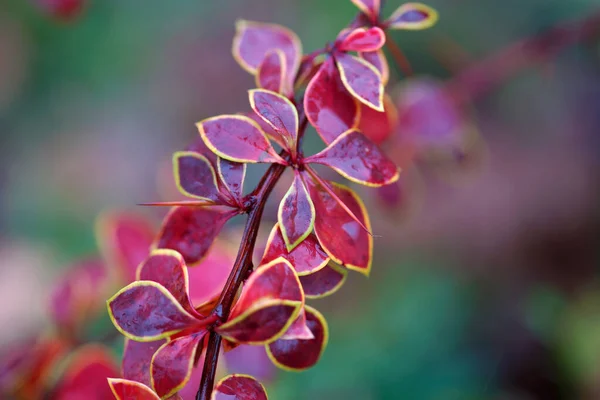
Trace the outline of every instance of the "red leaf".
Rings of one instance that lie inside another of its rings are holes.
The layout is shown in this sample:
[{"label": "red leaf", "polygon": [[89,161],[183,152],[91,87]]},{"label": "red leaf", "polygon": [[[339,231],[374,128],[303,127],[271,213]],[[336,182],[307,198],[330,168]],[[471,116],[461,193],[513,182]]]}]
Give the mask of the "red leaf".
[{"label": "red leaf", "polygon": [[304,339],[286,340],[280,339],[267,345],[267,350],[271,359],[275,364],[283,369],[297,371],[309,368],[316,364],[324,351],[328,341],[328,327],[325,319],[321,313],[311,307],[306,306],[306,313],[307,325],[314,337],[311,339]]},{"label": "red leaf", "polygon": [[361,112],[360,123],[358,129],[361,132],[368,138],[376,144],[380,144],[390,137],[391,134],[395,132],[398,124],[398,112],[390,97],[386,94],[384,98],[384,112],[380,112],[361,104]]},{"label": "red leaf", "polygon": [[286,65],[285,54],[279,49],[275,49],[268,52],[258,68],[255,78],[257,87],[265,89],[288,96],[290,93],[290,89],[287,84],[286,77]]},{"label": "red leaf", "polygon": [[123,379],[109,378],[108,382],[114,395],[117,400],[130,400],[134,399],[139,400],[160,400],[160,397],[150,388],[148,386],[135,381]]},{"label": "red leaf", "polygon": [[187,311],[193,316],[200,317],[196,312],[190,301],[189,292],[189,284],[188,271],[183,258],[178,252],[168,249],[157,249],[152,252],[148,259],[143,262],[138,270],[137,280],[153,281],[158,283],[168,290],[183,307]]},{"label": "red leaf", "polygon": [[257,268],[247,281],[240,296],[229,317],[228,321],[216,329],[225,339],[235,342],[250,344],[263,344],[275,340],[284,333],[296,318],[304,302],[304,298],[298,278],[289,262],[282,258],[278,258],[270,263]]},{"label": "red leaf", "polygon": [[173,161],[174,176],[176,184],[181,193],[187,196],[202,200],[216,202],[220,202],[221,198],[219,191],[216,173],[209,160],[201,154],[188,151],[174,152]]},{"label": "red leaf", "polygon": [[351,0],[363,13],[369,17],[371,21],[377,21],[379,16],[381,4],[380,6],[380,0]]},{"label": "red leaf", "polygon": [[222,115],[215,117],[209,118],[197,123],[200,134],[206,145],[219,156],[234,162],[238,162],[257,163],[257,162],[286,164],[285,160],[278,156],[267,137],[258,124],[251,119],[241,115]]},{"label": "red leaf", "polygon": [[6,352],[4,350],[0,356],[0,393],[13,393],[18,398],[31,399],[40,398],[46,389],[48,378],[52,376],[64,358],[65,354],[70,351],[71,343],[57,337],[41,337],[31,340],[27,340],[17,345],[11,345]]},{"label": "red leaf", "polygon": [[364,104],[379,111],[383,111],[383,101],[384,89],[382,76],[376,68],[368,62],[360,58],[344,53],[338,53],[335,57],[337,67],[342,81],[346,89],[358,100]]},{"label": "red leaf", "polygon": [[333,192],[368,230],[365,230],[332,196],[320,186],[309,185],[309,191],[315,207],[317,217],[315,221],[315,233],[322,247],[333,260],[349,269],[356,270],[368,276],[371,267],[373,238],[370,234],[370,222],[364,205],[358,196],[351,189],[339,184],[331,183]]},{"label": "red leaf", "polygon": [[438,19],[438,14],[436,10],[424,4],[418,3],[406,3],[397,8],[396,10],[389,18],[386,22],[387,26],[392,29],[413,30],[419,30],[428,28],[434,25]]},{"label": "red leaf", "polygon": [[212,207],[201,208],[180,206],[173,208],[165,218],[160,232],[155,245],[156,248],[166,248],[175,250],[183,256],[187,264],[190,265],[197,263],[206,255],[212,244],[226,222],[239,212],[235,210],[226,209],[224,210]]},{"label": "red leaf", "polygon": [[379,50],[385,43],[386,38],[385,33],[380,27],[372,27],[370,28],[357,28],[348,33],[339,44],[338,49],[342,51],[371,52]]},{"label": "red leaf", "polygon": [[301,276],[314,273],[327,265],[329,261],[329,257],[322,248],[314,234],[311,234],[290,252],[288,252],[278,223],[273,228],[268,239],[266,248],[262,259],[261,264],[269,263],[279,257],[282,257],[289,261],[295,270],[297,275]]},{"label": "red leaf", "polygon": [[113,359],[108,349],[99,345],[87,345],[77,349],[66,361],[67,364],[56,388],[50,397],[51,400],[80,399],[83,395],[85,399],[96,400],[104,400],[112,398],[112,392],[106,380],[110,377],[119,376],[118,368]]},{"label": "red leaf", "polygon": [[181,306],[169,291],[161,285],[152,281],[136,281],[117,292],[108,302],[109,314],[116,328],[127,337],[134,340],[148,342],[168,337],[180,331],[193,326],[199,321]]},{"label": "red leaf", "polygon": [[108,265],[114,268],[118,268],[118,275],[124,279],[127,284],[135,279],[137,267],[148,256],[155,233],[155,228],[151,225],[147,219],[140,215],[132,213],[116,212],[102,214],[98,219],[96,225],[96,237],[102,250],[104,257],[108,261]]},{"label": "red leaf", "polygon": [[279,136],[284,144],[287,151],[293,154],[296,152],[298,127],[299,123],[297,110],[291,101],[282,96],[270,91],[258,89],[249,90],[249,96],[251,107],[266,123],[270,125]]},{"label": "red leaf", "polygon": [[104,301],[109,276],[105,265],[99,260],[90,259],[80,262],[67,271],[59,280],[51,293],[50,300],[50,315],[61,332],[70,335],[75,335],[83,323],[95,315]]},{"label": "red leaf", "polygon": [[299,67],[302,55],[302,48],[300,40],[294,32],[280,25],[248,21],[239,19],[236,23],[236,34],[233,41],[232,53],[234,57],[243,68],[252,74],[256,74],[259,66],[265,58],[266,54],[270,51],[278,49],[282,51],[285,55],[286,66],[285,71],[286,81],[289,88],[293,88],[293,82],[297,71]]},{"label": "red leaf", "polygon": [[184,387],[189,380],[191,375],[198,346],[206,333],[206,331],[202,331],[197,333],[175,339],[161,346],[152,358],[151,369],[151,376],[152,386],[158,395],[162,398],[171,396]]},{"label": "red leaf", "polygon": [[233,374],[226,377],[219,381],[215,387],[210,400],[268,400],[267,395],[264,387],[257,380],[250,376],[239,374]]},{"label": "red leaf", "polygon": [[330,264],[325,267],[311,274],[299,277],[301,283],[305,294],[306,298],[316,299],[328,296],[339,290],[345,281],[347,274],[346,270],[341,267]]},{"label": "red leaf", "polygon": [[143,384],[147,386],[151,386],[150,371],[150,367],[152,358],[155,353],[165,342],[165,340],[161,340],[150,342],[139,342],[125,338],[125,343],[122,361],[122,375],[125,379],[135,381]]},{"label": "red leaf", "polygon": [[194,267],[188,268],[190,287],[190,295],[192,302],[197,309],[202,308],[215,300],[220,294],[225,284],[233,266],[235,259],[235,254],[230,251],[224,245],[217,241],[213,246],[210,251],[202,262]]},{"label": "red leaf", "polygon": [[382,77],[382,82],[385,87],[389,79],[389,66],[383,50],[377,50],[379,51],[366,52],[362,52],[358,53],[358,56],[368,62],[372,65],[378,70]]},{"label": "red leaf", "polygon": [[315,214],[315,209],[308,192],[297,170],[294,170],[294,181],[281,201],[278,210],[278,221],[288,252],[292,251],[297,246],[312,232],[314,226]]},{"label": "red leaf", "polygon": [[284,149],[288,146],[279,133],[274,130],[271,125],[270,125],[263,120],[264,119],[255,113],[257,112],[248,112],[250,113],[242,114],[250,118],[258,124],[265,133],[270,140],[276,143]]},{"label": "red leaf", "polygon": [[339,136],[325,149],[319,153],[305,159],[305,163],[316,163],[328,166],[335,170],[343,176],[355,182],[374,187],[382,186],[393,182],[397,180],[399,176],[399,171],[395,164],[385,156],[385,154],[372,142],[357,130],[351,130]]},{"label": "red leaf", "polygon": [[280,338],[280,340],[308,339],[313,339],[314,336],[307,325],[306,313],[304,308],[303,308],[297,318]]},{"label": "red leaf", "polygon": [[233,162],[219,157],[217,162],[218,170],[218,175],[220,180],[229,192],[234,200],[240,205],[243,194],[243,188],[246,172],[246,163],[241,163]]},{"label": "red leaf", "polygon": [[357,126],[359,121],[358,106],[358,102],[344,87],[341,81],[333,59],[329,58],[323,63],[316,75],[312,78],[307,87],[304,100],[304,106],[307,118],[317,131],[323,140],[328,144],[342,133]]}]

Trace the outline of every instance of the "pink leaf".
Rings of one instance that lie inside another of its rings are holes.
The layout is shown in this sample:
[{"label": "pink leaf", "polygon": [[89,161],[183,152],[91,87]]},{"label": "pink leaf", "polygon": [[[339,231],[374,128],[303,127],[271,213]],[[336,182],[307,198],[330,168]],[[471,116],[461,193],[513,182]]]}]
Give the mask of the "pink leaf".
[{"label": "pink leaf", "polygon": [[365,52],[359,52],[358,56],[368,62],[372,65],[378,70],[382,77],[382,81],[385,87],[389,79],[389,66],[383,50],[377,50],[379,51]]},{"label": "pink leaf", "polygon": [[[364,205],[358,196],[351,190],[343,185],[332,183],[332,192],[353,214],[359,222],[352,218],[346,209],[328,192],[321,186],[309,185],[309,189],[315,208],[317,217],[315,221],[315,232],[320,243],[331,259],[349,269],[356,270],[368,276],[371,267],[373,238],[369,233],[370,227],[370,222]],[[363,229],[364,225],[368,230]]]},{"label": "pink leaf", "polygon": [[296,371],[308,369],[316,364],[324,351],[328,341],[328,327],[325,319],[321,313],[314,309],[307,306],[306,311],[307,326],[311,332],[313,337],[309,339],[298,339],[288,340],[280,339],[267,345],[267,351],[272,361],[278,366],[284,369],[289,370]]},{"label": "pink leaf", "polygon": [[215,117],[209,118],[197,123],[200,134],[206,145],[219,156],[234,162],[256,163],[258,162],[287,164],[284,160],[279,157],[270,143],[266,135],[261,129],[259,125],[251,119],[247,117],[239,115],[222,115]]},{"label": "pink leaf", "polygon": [[370,28],[357,28],[347,34],[338,46],[339,50],[343,51],[372,52],[379,50],[385,43],[386,38],[385,33],[380,27],[372,27]]},{"label": "pink leaf", "polygon": [[190,265],[197,263],[206,255],[215,239],[221,230],[224,224],[231,218],[239,212],[237,210],[225,209],[225,210],[212,207],[201,208],[180,206],[172,209],[165,219],[155,245],[156,248],[163,248],[172,249],[180,253],[184,258],[187,264]]},{"label": "pink leaf", "polygon": [[286,79],[286,65],[285,54],[279,49],[275,49],[268,52],[265,56],[258,69],[256,76],[256,83],[257,87],[286,95],[286,96],[290,94]]},{"label": "pink leaf", "polygon": [[195,358],[200,343],[207,331],[201,331],[194,334],[177,338],[162,345],[153,356],[151,367],[151,379],[153,388],[160,397],[164,398],[172,395],[184,387],[189,380],[191,376]]},{"label": "pink leaf", "polygon": [[364,104],[379,111],[383,111],[383,97],[384,93],[383,80],[379,71],[372,65],[368,62],[360,58],[347,54],[342,53],[335,55],[336,63],[342,81],[346,89],[358,100]]},{"label": "pink leaf", "polygon": [[266,123],[270,125],[277,134],[281,137],[287,151],[294,154],[296,153],[298,127],[299,123],[298,118],[298,114],[296,108],[290,100],[274,92],[260,89],[249,90],[250,104],[255,113],[261,117]]},{"label": "pink leaf", "polygon": [[157,349],[165,343],[165,340],[161,340],[150,342],[139,342],[125,338],[125,343],[122,361],[122,374],[125,379],[135,381],[143,384],[147,386],[151,386],[150,371],[150,367],[152,358]]},{"label": "pink leaf", "polygon": [[109,314],[116,328],[124,335],[133,340],[149,342],[165,338],[195,325],[199,321],[181,306],[175,297],[164,287],[154,281],[136,281],[123,288],[107,301]]},{"label": "pink leaf", "polygon": [[278,211],[278,221],[288,252],[293,250],[297,246],[312,232],[315,218],[315,209],[307,190],[298,172],[294,171],[294,180],[281,202]]},{"label": "pink leaf", "polygon": [[340,75],[336,69],[334,61],[330,58],[323,63],[319,70],[309,83],[305,92],[304,105],[306,114],[309,121],[315,128],[325,143],[329,143],[341,134],[346,131],[357,126],[359,119],[357,100],[345,89],[340,79]]},{"label": "pink leaf", "polygon": [[380,5],[380,0],[350,0],[367,16],[368,16],[371,21],[377,21],[379,16],[381,4]]},{"label": "pink leaf", "polygon": [[374,187],[382,186],[393,182],[397,180],[399,176],[399,171],[395,164],[385,156],[385,154],[372,142],[362,134],[355,130],[351,130],[339,136],[325,149],[319,153],[305,159],[305,163],[317,163],[331,167],[343,176],[355,182]]},{"label": "pink leaf", "polygon": [[325,297],[331,295],[341,288],[346,279],[347,271],[343,268],[330,263],[329,265],[309,275],[299,276],[306,298],[316,299]]},{"label": "pink leaf", "polygon": [[201,154],[189,151],[175,152],[173,158],[173,165],[175,181],[181,193],[187,196],[202,200],[216,202],[220,202],[220,195],[215,171],[209,160]]},{"label": "pink leaf", "polygon": [[311,274],[319,270],[327,265],[329,257],[322,248],[314,234],[311,234],[290,252],[288,252],[278,223],[273,228],[267,242],[267,245],[262,259],[261,264],[265,264],[270,262],[279,257],[282,257],[289,261],[295,270],[298,276]]},{"label": "pink leaf", "polygon": [[244,20],[240,20],[236,22],[236,34],[233,41],[232,53],[234,57],[242,67],[252,74],[256,74],[259,66],[263,61],[268,52],[276,49],[280,50],[285,54],[286,66],[285,71],[287,86],[292,89],[294,79],[299,67],[302,55],[302,48],[300,40],[294,32],[280,25],[248,21]]},{"label": "pink leaf", "polygon": [[210,400],[267,400],[267,395],[264,387],[257,380],[250,376],[239,374],[234,374],[225,377],[217,383]]}]

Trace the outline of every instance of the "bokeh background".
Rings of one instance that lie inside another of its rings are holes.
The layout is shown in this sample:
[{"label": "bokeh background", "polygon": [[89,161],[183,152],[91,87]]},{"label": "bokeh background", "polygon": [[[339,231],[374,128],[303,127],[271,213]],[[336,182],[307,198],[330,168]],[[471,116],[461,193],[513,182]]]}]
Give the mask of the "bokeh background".
[{"label": "bokeh background", "polygon": [[[426,157],[406,166],[396,198],[371,189],[359,189],[369,206],[375,235],[375,261],[370,279],[354,274],[336,295],[314,302],[330,322],[330,343],[319,365],[304,373],[280,372],[267,386],[273,399],[413,399],[417,400],[510,399],[600,399],[600,228],[598,163],[600,156],[600,44],[593,40],[566,49],[545,62],[496,81],[489,90],[472,100],[472,122],[479,135],[477,147],[439,162]],[[194,123],[211,115],[249,110],[246,93],[254,80],[235,63],[230,51],[236,18],[283,23],[299,34],[306,53],[333,39],[357,12],[349,0],[256,0],[86,1],[81,12],[66,20],[58,16],[49,0],[3,0],[0,4],[0,314],[0,348],[45,327],[47,296],[58,273],[76,260],[98,252],[93,225],[98,212],[112,208],[137,210],[159,221],[161,210],[135,208],[137,202],[162,200],[171,189],[170,155],[197,137]],[[535,35],[561,22],[600,12],[598,0],[430,0],[442,17],[435,29],[393,34],[418,74],[451,81],[457,73],[520,38]],[[263,170],[249,167],[248,190],[254,185]],[[394,85],[405,77],[392,66],[392,93],[399,94]],[[266,218],[274,221],[276,205],[273,201]],[[384,15],[400,5],[389,0]],[[319,144],[314,134],[308,145],[317,151]]]}]

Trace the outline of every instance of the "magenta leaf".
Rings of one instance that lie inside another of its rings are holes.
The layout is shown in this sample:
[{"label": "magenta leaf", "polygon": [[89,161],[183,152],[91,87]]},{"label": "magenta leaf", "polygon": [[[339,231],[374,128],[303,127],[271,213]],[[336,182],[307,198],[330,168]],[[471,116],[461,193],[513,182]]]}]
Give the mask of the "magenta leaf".
[{"label": "magenta leaf", "polygon": [[[373,238],[370,234],[370,223],[366,209],[360,199],[351,189],[339,184],[331,183],[332,192],[337,198],[335,198],[320,185],[309,184],[309,191],[316,210],[315,233],[321,245],[333,261],[348,268],[368,275],[371,267]],[[349,214],[348,209],[352,214],[357,220]],[[346,205],[345,209],[341,204]]]},{"label": "magenta leaf", "polygon": [[187,267],[183,258],[178,252],[170,249],[158,249],[152,251],[149,257],[140,265],[137,276],[137,280],[153,281],[158,283],[168,290],[183,307],[187,311],[192,315],[200,318],[190,301],[189,294],[189,280]]},{"label": "magenta leaf", "polygon": [[270,163],[280,163],[285,165],[286,163],[282,158],[278,156],[275,150],[270,143],[266,135],[255,121],[247,117],[240,115],[223,115],[215,117],[209,118],[197,123],[198,128],[201,136],[207,146],[220,157],[236,162],[255,163],[259,162]]},{"label": "magenta leaf", "polygon": [[294,180],[281,202],[278,211],[278,221],[288,252],[292,251],[298,245],[312,232],[315,218],[315,209],[305,186],[299,173],[295,169],[294,174]]},{"label": "magenta leaf", "polygon": [[280,49],[275,49],[268,52],[259,67],[256,76],[256,81],[257,87],[272,91],[278,93],[289,95],[290,90],[287,86],[285,71],[286,66],[285,55]]},{"label": "magenta leaf", "polygon": [[174,175],[176,184],[181,193],[187,196],[206,201],[219,202],[220,196],[215,170],[208,159],[202,155],[198,153],[187,151],[173,153],[173,161]]},{"label": "magenta leaf", "polygon": [[206,255],[212,244],[226,222],[235,215],[238,214],[238,210],[224,209],[213,207],[189,207],[181,206],[179,207],[174,207],[165,218],[155,244],[155,248],[163,248],[172,249],[180,253],[184,258],[187,264],[190,265],[197,263]]},{"label": "magenta leaf", "polygon": [[379,16],[381,5],[379,0],[351,0],[361,11],[363,13],[372,21],[377,21]]},{"label": "magenta leaf", "polygon": [[382,76],[376,68],[368,62],[358,57],[342,53],[338,53],[335,58],[341,80],[348,91],[358,100],[364,104],[377,110],[383,111],[383,101],[384,89]]},{"label": "magenta leaf", "polygon": [[272,361],[278,366],[284,369],[289,370],[296,371],[308,369],[316,364],[324,351],[328,341],[328,327],[325,319],[321,313],[311,307],[306,306],[306,323],[308,328],[311,332],[313,337],[309,339],[298,339],[286,340],[282,338],[267,345],[267,352]]},{"label": "magenta leaf", "polygon": [[152,385],[157,394],[162,398],[169,397],[184,387],[189,380],[194,366],[194,361],[201,341],[206,333],[206,331],[201,331],[191,335],[183,336],[168,342],[161,346],[153,356],[151,364],[151,379]]},{"label": "magenta leaf", "polygon": [[122,361],[122,374],[125,379],[132,380],[143,384],[147,386],[151,386],[150,367],[152,358],[155,353],[165,342],[165,340],[161,340],[150,342],[139,342],[125,338],[125,343]]},{"label": "magenta leaf", "polygon": [[329,257],[322,248],[313,232],[308,236],[297,246],[292,251],[288,251],[278,224],[276,224],[273,228],[268,239],[265,251],[262,259],[261,264],[269,263],[279,257],[282,257],[289,261],[295,270],[297,275],[300,276],[311,274],[325,267],[329,261]]},{"label": "magenta leaf", "polygon": [[382,186],[393,182],[397,180],[399,176],[399,171],[395,164],[385,156],[378,146],[356,130],[351,130],[339,136],[325,149],[319,153],[305,159],[305,163],[316,163],[328,166],[335,170],[343,176],[355,182],[374,187]]},{"label": "magenta leaf", "polygon": [[107,302],[109,314],[116,328],[124,335],[132,340],[148,342],[165,338],[192,326],[197,323],[197,319],[183,308],[172,294],[160,284],[152,281],[136,281],[125,287],[118,292]]},{"label": "magenta leaf", "polygon": [[336,69],[334,61],[330,58],[325,61],[321,66],[319,70],[309,83],[305,92],[304,105],[306,115],[309,121],[315,128],[326,144],[330,143],[341,134],[346,131],[357,126],[359,122],[358,106],[357,101],[345,88],[340,79],[340,75]]},{"label": "magenta leaf", "polygon": [[326,297],[334,293],[341,288],[346,279],[347,273],[346,269],[331,263],[329,265],[309,275],[299,276],[306,298],[315,299]]},{"label": "magenta leaf", "polygon": [[108,263],[108,266],[117,269],[117,275],[123,279],[128,283],[135,279],[136,271],[140,263],[148,256],[155,234],[155,228],[149,223],[148,219],[140,215],[134,213],[120,212],[111,212],[102,214],[97,220],[96,227],[96,237],[103,254]]},{"label": "magenta leaf", "polygon": [[379,50],[385,43],[386,38],[385,33],[380,27],[372,27],[370,28],[357,28],[348,33],[338,45],[339,51],[373,52]]},{"label": "magenta leaf", "polygon": [[134,399],[139,400],[160,400],[160,397],[149,387],[145,384],[136,381],[116,378],[109,378],[108,381],[110,387],[114,395],[117,400],[130,400]]},{"label": "magenta leaf", "polygon": [[218,382],[215,387],[210,400],[268,400],[265,388],[257,380],[250,376],[241,374],[235,374],[227,376]]},{"label": "magenta leaf", "polygon": [[249,90],[249,96],[251,107],[266,123],[270,125],[273,129],[281,138],[287,151],[293,154],[296,152],[298,127],[299,123],[298,118],[298,114],[296,108],[290,100],[272,91],[257,89]]},{"label": "magenta leaf", "polygon": [[284,340],[305,339],[313,339],[314,337],[307,324],[306,313],[304,308],[303,308],[297,318],[280,338]]},{"label": "magenta leaf", "polygon": [[246,172],[246,164],[230,161],[219,157],[217,161],[218,174],[219,178],[236,202],[240,203],[243,195],[243,188]]},{"label": "magenta leaf", "polygon": [[285,68],[286,83],[289,88],[293,88],[294,79],[299,67],[302,55],[302,48],[300,40],[295,33],[281,25],[239,20],[236,24],[236,34],[233,41],[232,53],[234,57],[243,68],[252,74],[256,74],[258,69],[268,52],[275,50],[281,50],[285,55],[285,59],[286,63]]},{"label": "magenta leaf", "polygon": [[367,52],[359,52],[357,56],[368,62],[372,65],[378,70],[382,77],[382,81],[385,87],[389,79],[389,66],[385,54],[381,49],[377,51]]}]

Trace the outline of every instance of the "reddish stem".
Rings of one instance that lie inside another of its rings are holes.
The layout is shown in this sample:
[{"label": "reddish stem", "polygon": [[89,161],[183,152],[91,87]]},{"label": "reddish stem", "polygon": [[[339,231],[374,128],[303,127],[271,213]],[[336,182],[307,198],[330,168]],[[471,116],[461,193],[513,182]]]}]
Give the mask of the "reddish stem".
[{"label": "reddish stem", "polygon": [[[236,295],[240,287],[249,274],[252,268],[252,257],[265,204],[274,187],[287,167],[280,164],[272,164],[263,177],[250,197],[251,206],[241,241],[239,251],[232,270],[212,314],[217,317],[219,322],[225,322],[229,316]],[[211,330],[208,341],[200,386],[196,396],[196,400],[209,400],[213,390],[216,370],[222,338],[218,333]],[[307,126],[307,119],[302,109],[299,113],[300,121],[298,140],[300,142]],[[282,151],[279,155],[286,157],[286,153]],[[299,104],[303,103],[301,98]]]},{"label": "reddish stem", "polygon": [[[229,316],[235,297],[241,285],[247,276],[252,265],[252,257],[264,207],[271,192],[287,166],[279,164],[272,164],[263,177],[251,197],[254,203],[249,212],[249,216],[245,226],[238,254],[231,272],[212,315],[216,316],[221,323],[226,321]],[[221,341],[221,337],[218,333],[211,331],[208,341],[206,353],[199,390],[196,396],[196,400],[208,400],[212,394]]]},{"label": "reddish stem", "polygon": [[414,73],[411,65],[408,59],[404,53],[398,45],[394,40],[390,34],[386,34],[386,39],[385,46],[390,52],[393,58],[397,65],[404,74],[408,77],[412,76]]},{"label": "reddish stem", "polygon": [[475,63],[455,76],[450,84],[450,89],[455,89],[457,93],[466,93],[471,99],[484,94],[509,77],[526,68],[540,63],[552,58],[564,49],[575,44],[588,40],[600,35],[600,10],[582,19],[562,23],[536,35],[521,40],[495,52],[484,59]]}]

